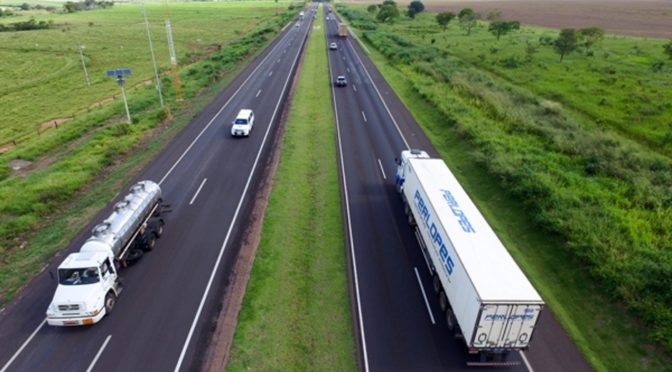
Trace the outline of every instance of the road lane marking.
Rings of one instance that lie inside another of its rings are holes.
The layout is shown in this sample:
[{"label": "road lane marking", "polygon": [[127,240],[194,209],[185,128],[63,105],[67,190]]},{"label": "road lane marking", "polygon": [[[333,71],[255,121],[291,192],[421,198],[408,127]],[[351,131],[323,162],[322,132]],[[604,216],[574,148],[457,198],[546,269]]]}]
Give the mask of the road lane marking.
[{"label": "road lane marking", "polygon": [[434,325],[436,324],[427,298],[426,293],[422,284],[417,267],[414,267],[414,269],[418,283],[420,288],[427,308],[432,324]]},{"label": "road lane marking", "polygon": [[353,89],[356,93],[357,89],[356,86],[357,85],[353,84]]},{"label": "road lane marking", "polygon": [[112,336],[108,335],[103,344],[96,355],[86,371],[87,372],[91,372],[97,361],[101,355],[108,343]]},{"label": "road lane marking", "polygon": [[367,119],[365,114],[363,110],[361,112],[364,122],[367,122]]},{"label": "road lane marking", "polygon": [[255,96],[255,98],[259,96],[261,92],[261,90],[260,88]]},{"label": "road lane marking", "polygon": [[207,178],[204,178],[197,190],[193,196],[190,202],[189,201],[189,205],[192,205],[207,180]]},{"label": "road lane marking", "polygon": [[43,326],[46,322],[46,317],[40,324],[32,333],[28,338],[15,353],[9,361],[5,364],[0,372],[6,372],[8,368],[19,355]]},{"label": "road lane marking", "polygon": [[[297,67],[297,62],[302,48],[298,48],[292,64],[277,102],[275,108],[251,169],[231,222],[210,276],[185,341],[178,360],[174,370],[175,372],[179,371],[183,362],[192,337],[208,296],[230,237],[246,196],[256,169],[260,161],[261,156],[268,138],[269,134],[279,110],[282,99],[287,89],[292,73]],[[303,39],[305,43],[309,29],[305,28]]]},{"label": "road lane marking", "polygon": [[271,77],[273,73],[273,71],[270,71],[268,75],[268,77]]},{"label": "road lane marking", "polygon": [[534,371],[531,366],[529,362],[525,356],[523,350],[519,351],[521,357],[529,372],[534,372]]},{"label": "road lane marking", "polygon": [[281,59],[279,59],[281,58],[277,59],[276,63],[280,63]]},{"label": "road lane marking", "polygon": [[346,68],[346,70],[349,74],[351,72],[349,68]]},{"label": "road lane marking", "polygon": [[279,48],[281,43],[278,43],[259,64],[250,74],[240,85],[239,87],[226,102],[201,131],[194,139],[187,148],[166,173],[158,183],[160,187],[162,184],[182,160],[209,127],[213,124],[215,120],[222,112],[228,105],[231,101],[254,75],[266,62],[271,56],[274,52],[276,48]]},{"label": "road lane marking", "polygon": [[363,62],[349,40],[347,41],[356,57],[359,61],[360,65],[361,65],[372,84],[380,99],[387,111],[399,134],[407,149],[410,149],[410,146],[407,141],[400,129],[397,123],[385,101],[383,99],[381,94],[372,78]]},{"label": "road lane marking", "polygon": [[[360,336],[362,344],[362,356],[364,364],[364,372],[369,372],[369,368],[368,357],[361,300],[358,277],[357,265],[355,251],[354,237],[352,231],[352,226],[347,184],[347,180],[344,167],[342,165],[341,170],[344,194],[346,195],[345,200],[345,204],[347,221],[348,239],[350,243],[350,253],[352,258],[352,262],[357,310],[360,332]],[[334,86],[332,84],[332,100],[334,107],[337,132],[337,140],[340,160],[340,164],[344,164],[343,151],[340,129],[340,123],[338,113],[338,109],[335,96]],[[328,59],[330,73],[333,77],[333,70],[331,64],[331,59]]]},{"label": "road lane marking", "polygon": [[377,160],[380,167],[380,169],[384,179],[386,180],[386,175],[383,168],[380,158],[377,159]]}]

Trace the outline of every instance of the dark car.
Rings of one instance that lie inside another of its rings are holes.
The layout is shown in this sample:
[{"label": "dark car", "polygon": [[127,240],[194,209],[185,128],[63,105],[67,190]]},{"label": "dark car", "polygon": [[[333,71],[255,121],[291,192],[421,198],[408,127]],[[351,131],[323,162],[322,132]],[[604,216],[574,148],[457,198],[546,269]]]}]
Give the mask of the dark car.
[{"label": "dark car", "polygon": [[335,81],[336,86],[343,87],[347,86],[347,82],[346,77],[341,75],[336,78],[336,83]]}]

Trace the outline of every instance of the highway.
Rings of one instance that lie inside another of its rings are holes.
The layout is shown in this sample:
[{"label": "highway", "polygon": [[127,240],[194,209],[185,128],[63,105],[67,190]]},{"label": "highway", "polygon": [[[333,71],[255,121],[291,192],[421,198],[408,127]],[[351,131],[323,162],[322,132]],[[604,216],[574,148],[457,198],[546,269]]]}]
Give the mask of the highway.
[{"label": "highway", "polygon": [[[432,287],[430,274],[403,210],[402,202],[394,187],[395,159],[403,148],[421,148],[436,158],[438,154],[406,108],[352,37],[342,38],[337,37],[338,21],[334,15],[325,13],[328,18],[327,45],[335,41],[338,50],[328,50],[331,80],[335,81],[337,76],[345,75],[349,84],[345,87],[332,86],[333,104],[336,115],[343,202],[351,276],[353,318],[356,323],[358,354],[362,371],[420,370],[480,370],[474,367],[467,367],[467,361],[478,361],[468,354],[463,341],[454,337],[447,328]],[[500,369],[514,371],[590,371],[589,366],[553,317],[550,309],[544,309],[529,351],[511,354],[509,360],[519,364]]]},{"label": "highway", "polygon": [[[0,316],[0,371],[182,371],[198,369],[222,292],[226,287],[230,269],[237,256],[241,235],[248,221],[250,208],[255,196],[256,181],[264,170],[297,64],[311,26],[312,18],[285,29],[278,38],[214,99],[129,185],[143,179],[149,179],[161,184],[164,202],[170,204],[172,210],[166,217],[165,232],[155,248],[136,265],[121,272],[126,284],[112,313],[95,326],[66,328],[45,325],[45,312],[56,287],[56,281],[50,278],[49,271],[54,271],[66,254],[77,250],[88,236],[92,226],[108,216],[117,197],[85,227],[44,272],[30,282]],[[253,109],[255,114],[254,126],[249,138],[232,138],[230,132],[231,122],[241,108]],[[122,197],[127,190],[119,190]]]}]

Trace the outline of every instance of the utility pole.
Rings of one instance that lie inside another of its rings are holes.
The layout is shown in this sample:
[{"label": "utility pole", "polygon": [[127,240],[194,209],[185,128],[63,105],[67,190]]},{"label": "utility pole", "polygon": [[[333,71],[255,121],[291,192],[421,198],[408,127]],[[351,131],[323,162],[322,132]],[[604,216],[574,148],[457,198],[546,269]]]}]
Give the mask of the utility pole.
[{"label": "utility pole", "polygon": [[171,63],[172,67],[172,71],[175,88],[176,96],[176,101],[182,101],[181,92],[181,84],[180,80],[175,49],[172,33],[172,29],[168,7],[167,0],[163,0],[163,4],[166,30]]},{"label": "utility pole", "polygon": [[78,47],[81,61],[83,68],[84,73],[87,86],[90,86],[90,81],[86,67],[85,62],[85,60],[83,54],[83,50],[85,47],[85,46],[80,44]]},{"label": "utility pole", "polygon": [[156,83],[156,88],[158,92],[160,100],[160,105],[163,109],[164,103],[162,95],[160,79],[159,78],[155,55],[151,38],[151,36],[144,0],[142,10],[147,33],[148,37],[149,45],[150,50],[152,59],[154,72]]}]

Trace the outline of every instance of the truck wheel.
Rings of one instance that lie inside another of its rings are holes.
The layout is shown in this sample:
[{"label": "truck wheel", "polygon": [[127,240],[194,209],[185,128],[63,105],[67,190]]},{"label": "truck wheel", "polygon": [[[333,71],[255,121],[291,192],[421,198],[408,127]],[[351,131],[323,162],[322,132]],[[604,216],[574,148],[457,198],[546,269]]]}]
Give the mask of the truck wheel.
[{"label": "truck wheel", "polygon": [[157,239],[161,237],[164,231],[164,227],[165,223],[163,219],[159,219],[157,222],[157,225],[154,233]]},{"label": "truck wheel", "polygon": [[127,265],[129,266],[134,264],[141,259],[144,253],[141,249],[133,248],[134,249],[130,249],[128,254],[125,259]]},{"label": "truck wheel", "polygon": [[445,293],[442,289],[439,295],[439,302],[441,310],[445,312],[448,308],[448,301]]},{"label": "truck wheel", "polygon": [[112,311],[116,302],[116,295],[111,291],[109,292],[108,292],[105,298],[104,307],[105,305],[106,314],[110,314]]},{"label": "truck wheel", "polygon": [[453,312],[451,308],[447,308],[445,313],[446,315],[446,322],[447,326],[450,331],[454,331],[455,329],[455,318]]},{"label": "truck wheel", "polygon": [[436,293],[438,294],[439,293],[441,289],[441,285],[440,280],[438,276],[438,274],[434,273],[433,278],[433,288],[435,292]]},{"label": "truck wheel", "polygon": [[156,244],[156,237],[154,233],[148,233],[145,239],[145,243],[143,247],[143,250],[147,252],[153,250]]}]

